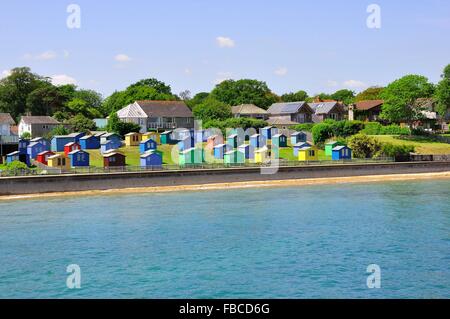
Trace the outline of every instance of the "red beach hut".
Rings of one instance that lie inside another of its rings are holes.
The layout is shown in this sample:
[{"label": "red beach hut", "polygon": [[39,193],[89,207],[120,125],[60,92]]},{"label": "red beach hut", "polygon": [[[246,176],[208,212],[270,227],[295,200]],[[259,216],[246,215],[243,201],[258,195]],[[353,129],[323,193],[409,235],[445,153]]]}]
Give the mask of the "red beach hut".
[{"label": "red beach hut", "polygon": [[69,153],[76,150],[80,150],[81,148],[81,147],[78,143],[74,142],[69,142],[71,143],[67,143],[64,147],[64,152],[67,157]]},{"label": "red beach hut", "polygon": [[41,163],[45,165],[49,164],[48,163],[48,157],[55,155],[55,153],[51,151],[44,151],[40,153],[39,153],[36,158],[36,161]]}]

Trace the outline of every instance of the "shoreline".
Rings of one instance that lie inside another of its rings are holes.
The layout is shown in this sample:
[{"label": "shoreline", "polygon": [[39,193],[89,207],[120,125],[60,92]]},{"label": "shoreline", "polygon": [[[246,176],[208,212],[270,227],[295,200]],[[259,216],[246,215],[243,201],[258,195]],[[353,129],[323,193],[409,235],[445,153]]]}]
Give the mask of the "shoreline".
[{"label": "shoreline", "polygon": [[121,194],[134,194],[157,193],[162,193],[182,191],[202,191],[232,189],[259,188],[284,187],[320,185],[345,184],[360,184],[392,181],[390,182],[401,181],[426,180],[443,179],[450,179],[450,171],[446,172],[398,174],[376,175],[337,177],[274,180],[259,181],[237,182],[203,184],[166,186],[138,187],[116,189],[100,190],[75,191],[61,192],[53,192],[29,194],[17,195],[8,195],[0,196],[0,202],[20,200],[29,200],[45,198],[56,198],[76,195],[79,196],[101,196]]}]

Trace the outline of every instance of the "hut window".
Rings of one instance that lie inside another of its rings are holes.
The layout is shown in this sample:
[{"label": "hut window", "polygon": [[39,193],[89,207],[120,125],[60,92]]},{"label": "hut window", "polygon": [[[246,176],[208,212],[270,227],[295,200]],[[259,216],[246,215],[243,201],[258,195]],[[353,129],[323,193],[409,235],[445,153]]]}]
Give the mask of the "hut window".
[{"label": "hut window", "polygon": [[310,150],[309,152],[309,156],[313,157],[314,155],[315,157],[315,151],[314,150]]},{"label": "hut window", "polygon": [[66,164],[66,160],[64,157],[62,160],[62,165],[65,166]]}]

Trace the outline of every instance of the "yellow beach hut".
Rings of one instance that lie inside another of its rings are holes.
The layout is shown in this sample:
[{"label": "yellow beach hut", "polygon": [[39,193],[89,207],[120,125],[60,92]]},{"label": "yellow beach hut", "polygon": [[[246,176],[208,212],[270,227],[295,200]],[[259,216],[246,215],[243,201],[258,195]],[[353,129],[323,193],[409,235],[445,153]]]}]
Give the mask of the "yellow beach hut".
[{"label": "yellow beach hut", "polygon": [[267,157],[268,149],[266,146],[263,147],[255,150],[254,155],[254,163],[263,163],[265,162]]},{"label": "yellow beach hut", "polygon": [[157,144],[161,144],[161,141],[160,134],[156,132],[147,132],[142,134],[142,141],[144,141],[150,139],[154,140]]},{"label": "yellow beach hut", "polygon": [[142,135],[139,133],[132,132],[125,135],[125,142],[126,146],[138,146],[142,139]]},{"label": "yellow beach hut", "polygon": [[47,166],[54,168],[57,168],[65,170],[69,170],[70,168],[70,162],[69,158],[66,157],[65,154],[56,154],[47,158]]},{"label": "yellow beach hut", "polygon": [[314,146],[307,146],[303,147],[298,150],[298,160],[301,161],[318,161],[318,154],[319,150],[316,146],[312,145]]}]

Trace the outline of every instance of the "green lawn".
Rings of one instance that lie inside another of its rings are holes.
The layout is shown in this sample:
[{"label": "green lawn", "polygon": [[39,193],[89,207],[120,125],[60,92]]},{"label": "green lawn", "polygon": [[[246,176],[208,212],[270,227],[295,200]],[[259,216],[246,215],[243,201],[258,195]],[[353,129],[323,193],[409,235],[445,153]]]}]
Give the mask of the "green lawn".
[{"label": "green lawn", "polygon": [[396,145],[403,145],[401,144],[412,145],[416,147],[415,151],[420,154],[450,154],[450,144],[445,143],[435,142],[429,139],[422,137],[413,137],[409,140],[401,139],[399,137],[390,135],[377,135],[372,137],[376,137],[379,141],[384,142],[390,143]]}]

